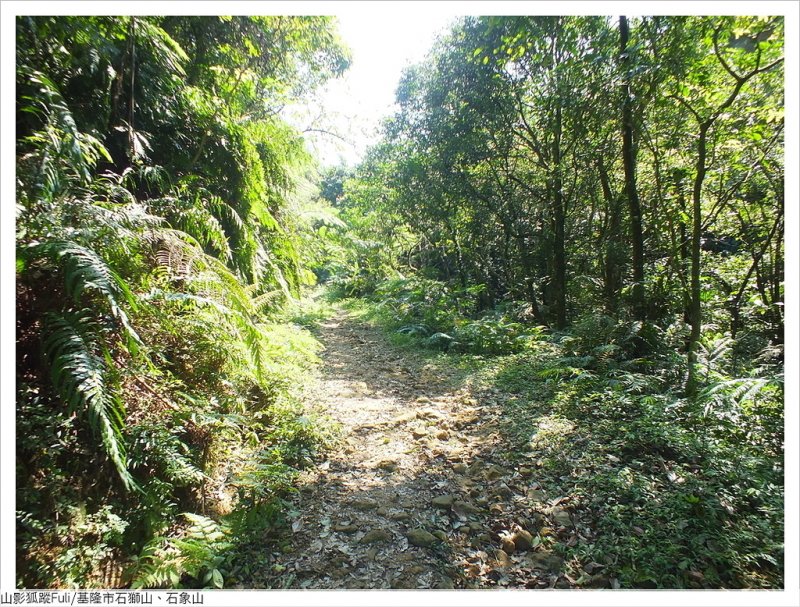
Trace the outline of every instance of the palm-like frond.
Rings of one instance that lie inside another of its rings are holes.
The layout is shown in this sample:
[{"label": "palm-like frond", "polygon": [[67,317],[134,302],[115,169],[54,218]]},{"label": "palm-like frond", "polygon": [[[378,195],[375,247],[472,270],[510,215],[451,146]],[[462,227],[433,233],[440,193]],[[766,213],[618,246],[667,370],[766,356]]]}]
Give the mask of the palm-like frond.
[{"label": "palm-like frond", "polygon": [[119,321],[123,328],[128,347],[135,353],[141,344],[141,340],[131,325],[122,305],[126,305],[135,310],[137,306],[136,298],[122,278],[111,269],[99,255],[90,249],[69,241],[53,241],[32,245],[27,252],[34,258],[47,258],[59,264],[64,270],[66,291],[77,303],[84,292],[91,291],[98,293],[107,303],[113,316]]},{"label": "palm-like frond", "polygon": [[[63,398],[70,411],[86,417],[93,432],[100,437],[104,450],[114,465],[125,487],[130,489],[136,485],[127,468],[125,447],[122,436],[125,414],[124,406],[108,381],[107,361],[109,356],[97,335],[96,328],[88,311],[79,313],[67,312],[63,314],[49,313],[46,318],[46,336],[43,347],[50,366],[53,385],[58,394]],[[104,356],[98,356],[96,350],[101,350]]]},{"label": "palm-like frond", "polygon": [[156,257],[158,263],[169,268],[173,276],[185,282],[187,287],[193,292],[191,297],[180,296],[186,300],[201,304],[209,304],[229,322],[231,327],[246,344],[257,374],[261,374],[263,370],[262,334],[256,325],[258,308],[251,296],[250,291],[228,267],[220,260],[203,252],[199,247],[197,242],[187,238],[179,231],[160,231],[161,239],[161,247]]},{"label": "palm-like frond", "polygon": [[40,163],[38,174],[38,185],[42,194],[50,200],[70,181],[64,177],[68,175],[82,183],[88,183],[91,179],[91,170],[101,157],[111,162],[111,157],[105,147],[96,137],[80,131],[67,104],[55,83],[42,72],[19,66],[17,71],[37,89],[38,98],[22,97],[26,104],[21,107],[22,111],[34,113],[43,116],[45,120],[45,127],[24,140],[33,146]]}]

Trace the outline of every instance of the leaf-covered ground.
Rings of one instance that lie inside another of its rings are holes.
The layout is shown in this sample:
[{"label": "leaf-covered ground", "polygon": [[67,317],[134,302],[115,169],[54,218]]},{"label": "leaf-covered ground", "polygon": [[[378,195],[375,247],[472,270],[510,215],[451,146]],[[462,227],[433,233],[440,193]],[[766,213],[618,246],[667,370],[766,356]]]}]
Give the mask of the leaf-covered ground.
[{"label": "leaf-covered ground", "polygon": [[669,421],[617,399],[612,392],[595,394],[574,377],[557,378],[552,350],[538,358],[450,356],[394,345],[381,330],[341,311],[319,325],[319,338],[325,346],[323,371],[314,400],[341,428],[341,439],[322,464],[303,474],[283,531],[272,536],[260,561],[240,568],[232,581],[237,588],[475,588],[776,587],[782,583],[774,562],[782,549],[768,539],[781,537],[773,522],[780,513],[750,513],[745,504],[718,491],[725,478],[725,468],[692,455],[696,446]]},{"label": "leaf-covered ground", "polygon": [[342,427],[342,440],[326,462],[302,477],[292,522],[283,541],[275,542],[269,567],[253,573],[251,580],[241,580],[243,587],[342,588],[448,588],[495,584],[514,586],[547,587],[570,583],[562,576],[563,560],[550,548],[538,544],[537,533],[547,525],[555,535],[561,523],[568,523],[568,497],[544,494],[527,467],[514,467],[500,456],[496,404],[481,404],[464,381],[465,372],[391,346],[381,331],[360,323],[341,312],[320,326],[320,339],[326,346],[319,398],[324,408]]}]

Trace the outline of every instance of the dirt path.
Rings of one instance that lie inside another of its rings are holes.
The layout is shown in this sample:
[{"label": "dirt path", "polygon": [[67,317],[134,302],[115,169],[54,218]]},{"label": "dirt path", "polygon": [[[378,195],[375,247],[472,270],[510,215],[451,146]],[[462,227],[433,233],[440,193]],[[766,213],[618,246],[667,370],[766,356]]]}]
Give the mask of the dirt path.
[{"label": "dirt path", "polygon": [[300,588],[446,588],[487,585],[518,586],[551,587],[557,583],[560,560],[551,554],[529,553],[522,557],[533,537],[524,529],[540,525],[542,516],[525,506],[526,492],[531,492],[530,469],[513,469],[493,455],[499,441],[494,404],[480,405],[456,370],[402,354],[388,343],[381,332],[357,322],[341,312],[321,326],[320,337],[325,347],[320,399],[323,409],[342,426],[343,441],[322,465],[302,476],[296,500],[297,518],[292,522],[291,552],[276,554],[281,586]]}]

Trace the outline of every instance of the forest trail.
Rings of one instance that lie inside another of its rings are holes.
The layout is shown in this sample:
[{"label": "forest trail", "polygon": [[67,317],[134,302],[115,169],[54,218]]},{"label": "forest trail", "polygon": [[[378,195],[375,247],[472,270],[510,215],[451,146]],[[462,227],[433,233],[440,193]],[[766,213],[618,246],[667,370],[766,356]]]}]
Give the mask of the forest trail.
[{"label": "forest trail", "polygon": [[[490,585],[519,586],[515,573],[524,577],[527,587],[552,587],[559,582],[560,558],[548,553],[522,551],[530,549],[531,535],[522,529],[541,522],[524,518],[532,512],[520,507],[531,487],[528,469],[514,470],[492,454],[499,454],[495,404],[481,406],[458,369],[418,358],[389,344],[381,330],[362,324],[341,311],[321,325],[319,337],[325,347],[319,399],[326,413],[342,426],[342,442],[329,453],[329,460],[301,476],[288,552],[276,552],[273,570],[281,574],[266,582],[270,587],[319,588],[452,588]],[[512,557],[514,540],[520,549]]]}]

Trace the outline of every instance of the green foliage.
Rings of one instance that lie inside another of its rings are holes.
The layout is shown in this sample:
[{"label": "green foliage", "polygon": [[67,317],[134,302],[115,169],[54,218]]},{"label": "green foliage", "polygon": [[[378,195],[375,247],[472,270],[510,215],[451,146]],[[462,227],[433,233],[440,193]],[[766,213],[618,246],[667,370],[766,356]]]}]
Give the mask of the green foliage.
[{"label": "green foliage", "polygon": [[[460,20],[421,64],[408,69],[398,88],[398,111],[385,123],[384,138],[355,170],[315,171],[299,133],[280,118],[280,110],[346,68],[349,60],[328,17],[56,17],[36,16],[17,19],[17,327],[18,433],[18,565],[20,586],[221,586],[230,555],[279,524],[297,473],[330,441],[329,422],[309,416],[301,407],[303,382],[313,375],[319,345],[308,331],[330,311],[324,303],[296,308],[301,288],[324,280],[333,295],[370,297],[367,312],[405,342],[464,355],[458,360],[495,370],[486,379],[509,391],[504,427],[511,447],[539,461],[542,481],[575,498],[576,515],[597,522],[585,538],[561,548],[566,557],[601,562],[627,587],[693,587],[775,587],[782,577],[784,205],[783,128],[783,19],[775,17],[644,17],[632,19],[624,38],[616,20],[602,17],[470,17]],[[133,560],[130,577],[108,581],[99,572]],[[633,266],[627,261],[641,235],[645,257]],[[122,484],[107,481],[111,465]]]},{"label": "green foliage", "polygon": [[515,321],[505,314],[499,312],[492,314],[488,314],[477,320],[459,323],[454,336],[459,349],[476,353],[495,354],[507,354],[521,351],[532,347],[542,334],[544,327],[531,327]]},{"label": "green foliage", "polygon": [[[312,374],[319,345],[307,331],[271,321],[295,298],[314,261],[300,250],[305,243],[321,249],[313,220],[306,221],[294,190],[311,164],[299,133],[277,117],[276,107],[295,101],[347,67],[347,57],[327,17],[133,17],[28,17],[17,20],[17,236],[19,417],[18,469],[18,580],[21,586],[223,586],[224,556],[256,532],[260,520],[241,522],[249,508],[273,509],[268,520],[277,519],[297,469],[308,464],[329,435],[301,408],[299,394]],[[102,574],[120,570],[134,559],[129,577]],[[123,483],[110,482],[109,461]],[[240,469],[242,487],[227,473]]]},{"label": "green foliage", "polygon": [[95,569],[98,562],[107,563],[112,561],[123,545],[125,531],[128,524],[113,512],[110,506],[104,506],[97,513],[86,515],[79,507],[72,509],[68,523],[62,531],[64,536],[77,538],[73,544],[65,549],[48,565],[53,575],[58,577],[63,585],[70,588],[79,588],[85,585],[86,579],[91,579],[96,574]]},{"label": "green foliage", "polygon": [[87,292],[96,292],[104,299],[112,314],[124,328],[127,346],[135,353],[140,341],[138,336],[130,324],[125,308],[136,310],[137,302],[129,287],[121,277],[113,271],[95,251],[68,241],[52,241],[34,245],[24,252],[25,257],[32,261],[42,258],[48,258],[59,263],[63,267],[66,293],[77,302],[81,302],[81,296]]},{"label": "green foliage", "polygon": [[526,325],[517,319],[524,306],[506,305],[504,310],[497,309],[475,314],[484,288],[480,286],[461,289],[447,283],[414,275],[406,279],[388,280],[377,285],[371,298],[374,305],[372,313],[387,327],[430,348],[455,352],[497,355],[517,352],[536,347],[546,327]]},{"label": "green foliage", "polygon": [[109,382],[109,371],[107,367],[110,357],[107,351],[102,352],[102,357],[95,352],[100,346],[94,335],[96,331],[89,316],[77,314],[52,315],[45,318],[48,328],[48,337],[44,343],[45,353],[50,362],[53,385],[71,412],[75,412],[85,416],[92,431],[100,437],[104,449],[114,465],[124,485],[129,488],[135,484],[127,468],[125,450],[121,435],[125,414],[124,406]]},{"label": "green foliage", "polygon": [[[684,399],[655,375],[624,371],[625,363],[586,375],[575,363],[596,364],[573,355],[574,343],[562,339],[532,353],[494,359],[482,380],[511,394],[504,402],[504,430],[513,455],[538,463],[537,481],[555,495],[571,495],[574,516],[586,539],[567,549],[564,557],[605,564],[604,575],[617,578],[623,588],[690,588],[699,576],[711,587],[773,587],[780,581],[782,562],[782,470],[775,467],[774,453],[763,448],[778,436],[760,424],[752,406],[764,398],[779,407],[781,392],[756,392],[759,381],[726,380],[709,386],[705,393],[731,396],[723,408],[735,407],[740,414],[724,423]],[[737,408],[735,396],[744,399]]]},{"label": "green foliage", "polygon": [[231,548],[231,544],[227,539],[229,531],[211,519],[192,513],[183,513],[187,524],[170,536],[153,538],[142,550],[133,565],[131,587],[135,589],[148,588],[175,588],[188,587],[223,588],[224,580],[219,568],[225,559],[224,553]]}]

